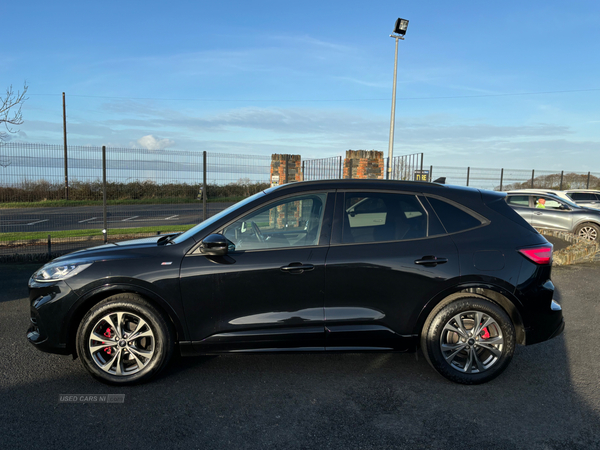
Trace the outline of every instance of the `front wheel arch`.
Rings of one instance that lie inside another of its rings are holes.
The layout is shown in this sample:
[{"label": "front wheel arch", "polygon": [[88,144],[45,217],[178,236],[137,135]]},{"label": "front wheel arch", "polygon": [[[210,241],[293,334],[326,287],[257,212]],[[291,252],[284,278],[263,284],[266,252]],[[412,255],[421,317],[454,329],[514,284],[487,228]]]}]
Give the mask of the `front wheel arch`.
[{"label": "front wheel arch", "polygon": [[165,368],[173,355],[175,344],[173,327],[168,318],[142,296],[130,293],[119,293],[111,296],[98,303],[88,311],[79,324],[76,337],[76,350],[85,369],[95,378],[107,384],[128,385],[147,381],[153,378]]},{"label": "front wheel arch", "polygon": [[174,312],[166,307],[164,301],[158,299],[154,296],[144,290],[134,289],[130,286],[122,286],[116,285],[106,289],[107,287],[87,293],[78,304],[76,304],[68,320],[64,339],[67,348],[74,359],[77,358],[76,341],[77,331],[80,323],[87,313],[99,303],[112,296],[119,294],[129,294],[138,295],[158,310],[169,322],[173,330],[176,344],[185,337],[183,326]]}]

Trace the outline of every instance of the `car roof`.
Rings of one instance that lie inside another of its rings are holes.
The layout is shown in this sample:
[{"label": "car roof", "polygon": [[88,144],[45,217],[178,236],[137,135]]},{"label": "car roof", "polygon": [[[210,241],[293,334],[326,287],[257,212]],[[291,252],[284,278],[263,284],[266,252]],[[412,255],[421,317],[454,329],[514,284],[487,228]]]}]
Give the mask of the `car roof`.
[{"label": "car roof", "polygon": [[507,192],[507,195],[546,195],[550,197],[555,197],[555,198],[563,200],[560,196],[555,193],[550,191],[536,190],[523,190],[521,191],[511,191]]},{"label": "car roof", "polygon": [[518,193],[525,194],[529,193],[534,194],[539,194],[541,193],[546,194],[546,193],[555,195],[561,191],[550,189],[514,189],[516,190],[511,190],[506,192],[511,194],[515,193]]},{"label": "car roof", "polygon": [[277,196],[307,192],[314,190],[373,190],[407,192],[414,194],[436,195],[461,204],[468,207],[476,209],[482,202],[486,204],[506,197],[506,193],[469,187],[441,184],[433,182],[388,180],[378,179],[336,179],[332,180],[305,181],[293,182],[267,189],[263,192],[268,195],[274,194]]},{"label": "car roof", "polygon": [[291,182],[272,187],[277,189],[288,188],[300,185],[319,185],[319,187],[325,184],[330,185],[368,185],[381,184],[390,185],[388,184],[411,186],[429,186],[448,187],[449,185],[432,182],[422,181],[398,180],[372,179],[324,179],[320,180],[316,180]]},{"label": "car roof", "polygon": [[516,194],[527,195],[550,195],[555,196],[559,198],[565,199],[569,199],[569,198],[564,191],[555,190],[551,189],[522,189],[518,190],[511,190],[506,193],[512,195]]},{"label": "car roof", "polygon": [[265,190],[267,194],[275,192],[281,193],[283,191],[304,191],[310,189],[378,189],[385,190],[389,189],[396,190],[404,190],[424,192],[432,192],[464,190],[471,192],[477,192],[477,189],[441,184],[432,182],[416,181],[385,180],[381,179],[330,179],[328,180],[319,180],[292,182],[272,187]]}]

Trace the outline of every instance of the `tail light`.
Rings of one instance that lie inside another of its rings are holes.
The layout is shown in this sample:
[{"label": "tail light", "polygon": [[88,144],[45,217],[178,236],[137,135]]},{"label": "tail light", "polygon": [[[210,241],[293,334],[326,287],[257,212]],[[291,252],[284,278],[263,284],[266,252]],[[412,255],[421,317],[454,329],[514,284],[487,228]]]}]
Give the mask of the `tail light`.
[{"label": "tail light", "polygon": [[552,244],[548,244],[542,246],[530,248],[525,248],[517,250],[527,258],[531,261],[537,264],[542,265],[551,263],[552,257],[553,248]]}]

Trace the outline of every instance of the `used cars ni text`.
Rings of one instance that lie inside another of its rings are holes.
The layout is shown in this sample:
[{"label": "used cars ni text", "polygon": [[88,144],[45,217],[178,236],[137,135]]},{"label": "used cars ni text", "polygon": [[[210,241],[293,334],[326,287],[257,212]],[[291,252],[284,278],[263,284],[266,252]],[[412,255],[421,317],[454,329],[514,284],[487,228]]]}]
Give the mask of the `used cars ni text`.
[{"label": "used cars ni text", "polygon": [[433,368],[447,379],[468,385],[490,381],[507,368],[517,344],[532,345],[560,334],[564,326],[561,308],[553,299],[554,287],[551,281],[552,246],[507,205],[502,193],[428,183],[373,180],[336,180],[294,183],[267,189],[208,219],[184,233],[109,244],[68,254],[43,266],[30,279],[31,324],[26,337],[40,350],[78,356],[86,369],[100,381],[121,385],[145,381],[162,371],[175,351],[185,355],[231,352],[414,351],[420,348]]}]

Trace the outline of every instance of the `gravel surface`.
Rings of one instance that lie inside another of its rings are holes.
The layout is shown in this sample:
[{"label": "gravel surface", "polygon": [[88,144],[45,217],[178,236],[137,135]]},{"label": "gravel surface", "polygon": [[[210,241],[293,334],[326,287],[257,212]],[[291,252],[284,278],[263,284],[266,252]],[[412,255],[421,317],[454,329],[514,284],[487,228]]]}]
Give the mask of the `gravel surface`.
[{"label": "gravel surface", "polygon": [[[450,383],[431,370],[422,355],[406,354],[329,354],[237,355],[175,359],[160,378],[148,384],[122,389],[101,384],[88,376],[77,359],[39,352],[26,342],[25,333],[28,326],[27,279],[38,265],[1,266],[0,293],[0,448],[52,448],[71,449],[91,448],[306,449],[459,449],[468,448],[499,449],[600,449],[600,361],[597,344],[600,340],[598,286],[600,264],[587,264],[553,268],[553,277],[567,322],[564,334],[548,342],[517,349],[511,365],[503,375],[486,385],[470,387]],[[60,394],[85,395],[125,394],[124,403],[59,403]]]}]

